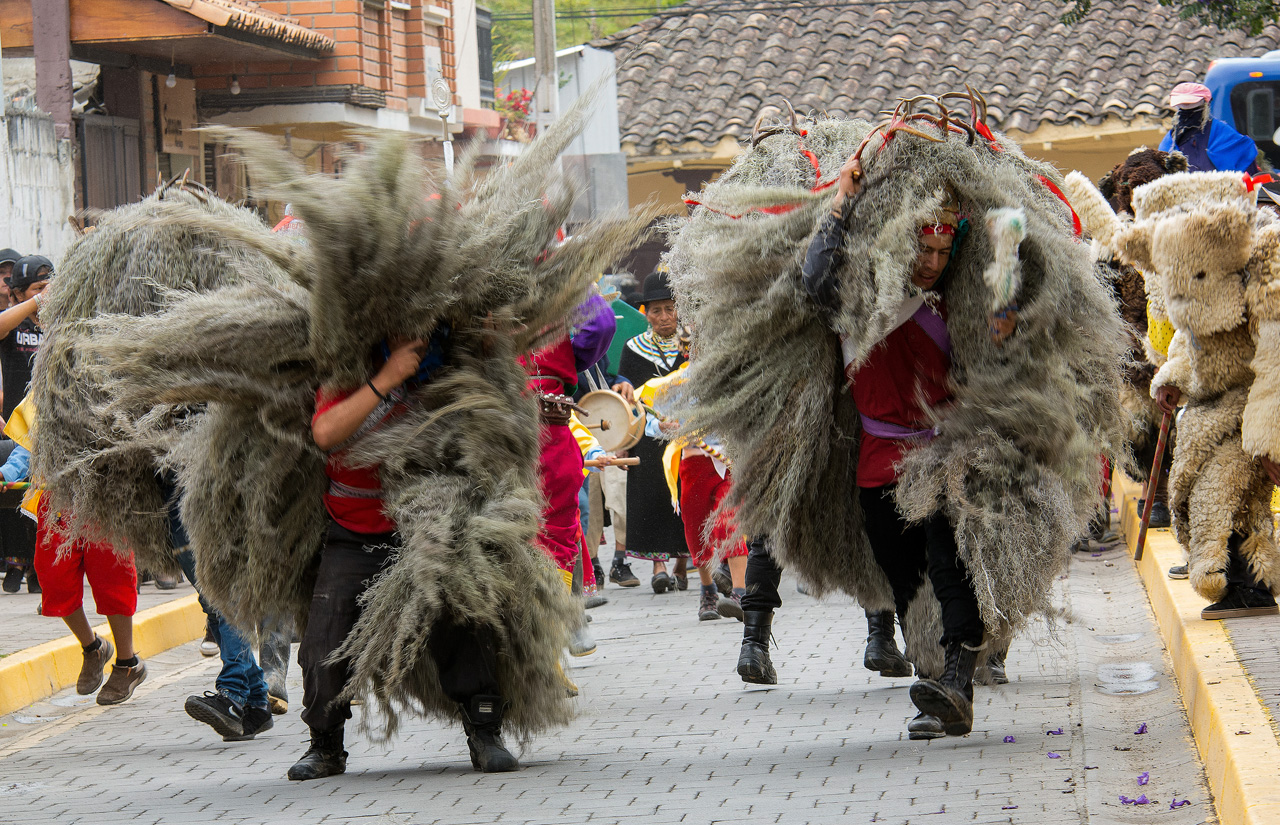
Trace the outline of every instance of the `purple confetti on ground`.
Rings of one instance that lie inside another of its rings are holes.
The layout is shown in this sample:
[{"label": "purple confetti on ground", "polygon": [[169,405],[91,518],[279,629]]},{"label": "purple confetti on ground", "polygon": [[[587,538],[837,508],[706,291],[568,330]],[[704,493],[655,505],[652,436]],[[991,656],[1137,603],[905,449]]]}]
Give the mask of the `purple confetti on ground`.
[{"label": "purple confetti on ground", "polygon": [[1084,766],[1084,770],[1093,770],[1098,768],[1098,766],[1086,766],[1088,765]]},{"label": "purple confetti on ground", "polygon": [[1061,758],[1060,754],[1053,752],[1049,752],[1047,755],[1048,758],[1053,759],[1059,759]]},{"label": "purple confetti on ground", "polygon": [[1012,805],[1008,806],[1002,806],[1001,810],[1014,810],[1018,809],[1018,805]]},{"label": "purple confetti on ground", "polygon": [[1134,733],[1136,735],[1140,735],[1148,733],[1148,728],[1147,723],[1143,722],[1139,727]]},{"label": "purple confetti on ground", "polygon": [[1045,735],[1049,735],[1056,736],[1063,735],[1064,732],[1062,727],[1057,728],[1059,729],[1047,731]]},{"label": "purple confetti on ground", "polygon": [[1144,772],[1137,777],[1137,782],[1139,786],[1144,786],[1148,784],[1149,780],[1149,772]]},{"label": "purple confetti on ground", "polygon": [[1103,554],[1100,552],[1095,552],[1091,553],[1091,557],[1092,557],[1096,558],[1101,556]]},{"label": "purple confetti on ground", "polygon": [[1150,804],[1151,800],[1150,801],[1144,793],[1134,800],[1126,796],[1122,795],[1119,796],[1119,800],[1122,804],[1141,805]]},{"label": "purple confetti on ground", "polygon": [[1003,739],[1003,743],[1016,743],[1015,737],[1011,735],[1006,735]]},{"label": "purple confetti on ground", "polygon": [[1189,799],[1178,800],[1175,798],[1170,805],[1170,811],[1181,807],[1190,804]]}]

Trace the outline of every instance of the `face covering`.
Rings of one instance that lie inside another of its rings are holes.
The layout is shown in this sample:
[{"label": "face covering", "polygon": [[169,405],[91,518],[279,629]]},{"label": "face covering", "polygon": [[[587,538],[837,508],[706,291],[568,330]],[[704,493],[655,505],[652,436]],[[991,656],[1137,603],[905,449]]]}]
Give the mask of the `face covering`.
[{"label": "face covering", "polygon": [[1209,120],[1205,117],[1206,111],[1205,104],[1192,108],[1178,110],[1174,126],[1174,144],[1179,144],[1203,129],[1209,124]]}]

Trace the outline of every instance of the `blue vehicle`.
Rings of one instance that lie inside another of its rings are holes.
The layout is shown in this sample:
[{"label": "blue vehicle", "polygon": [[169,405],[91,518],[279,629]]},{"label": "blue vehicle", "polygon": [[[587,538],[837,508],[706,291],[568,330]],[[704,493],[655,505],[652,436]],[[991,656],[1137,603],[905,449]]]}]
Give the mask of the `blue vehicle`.
[{"label": "blue vehicle", "polygon": [[1280,147],[1276,140],[1280,119],[1280,50],[1269,51],[1260,58],[1225,58],[1212,61],[1203,81],[1212,93],[1211,112],[1214,117],[1234,126],[1240,133],[1252,138],[1274,167],[1280,170]]}]

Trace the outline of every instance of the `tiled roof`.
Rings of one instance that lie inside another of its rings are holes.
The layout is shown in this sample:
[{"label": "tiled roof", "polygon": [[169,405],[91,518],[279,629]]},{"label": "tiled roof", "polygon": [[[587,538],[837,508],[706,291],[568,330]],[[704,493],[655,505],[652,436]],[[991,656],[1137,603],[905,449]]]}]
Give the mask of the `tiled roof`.
[{"label": "tiled roof", "polygon": [[1058,20],[1069,6],[1059,0],[991,1],[987,0],[891,0],[881,3],[810,0],[758,10],[724,11],[752,4],[722,0],[690,0],[669,17],[661,14],[591,45],[614,51],[618,64],[618,102],[622,142],[633,142],[640,154],[651,154],[660,141],[677,148],[690,140],[711,147],[725,137],[748,138],[758,114],[777,115],[786,97],[800,113],[824,111],[834,116],[872,118],[900,97],[961,89],[966,81],[987,96],[991,126],[1030,133],[1045,125],[1096,124],[1113,115],[1127,122],[1143,116],[1165,118],[1168,89],[1178,82],[1201,78],[1211,58],[1261,55],[1280,44],[1280,27],[1271,24],[1258,38],[1178,19],[1177,12],[1152,0],[1096,0],[1084,21],[1069,27]]},{"label": "tiled roof", "polygon": [[337,43],[331,37],[302,26],[298,21],[263,8],[251,0],[162,0],[169,5],[186,12],[215,26],[225,27],[269,38],[280,42],[321,52],[333,51]]}]

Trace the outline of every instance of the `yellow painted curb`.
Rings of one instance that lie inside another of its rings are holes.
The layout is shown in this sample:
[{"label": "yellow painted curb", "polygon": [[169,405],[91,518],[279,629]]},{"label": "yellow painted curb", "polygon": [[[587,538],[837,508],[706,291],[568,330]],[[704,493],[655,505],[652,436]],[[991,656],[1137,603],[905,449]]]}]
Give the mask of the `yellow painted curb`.
[{"label": "yellow painted curb", "polygon": [[[1280,746],[1274,736],[1269,711],[1260,701],[1238,659],[1223,622],[1201,620],[1200,612],[1207,602],[1194,592],[1187,580],[1170,580],[1166,570],[1185,561],[1181,549],[1169,530],[1153,530],[1148,533],[1143,559],[1135,564],[1144,583],[1163,638],[1170,654],[1195,741],[1201,755],[1221,825],[1272,825],[1280,821],[1280,784],[1275,777],[1280,760]],[[1140,520],[1136,504],[1142,487],[1118,473],[1115,487],[1120,498],[1121,526],[1131,552],[1135,549]]]},{"label": "yellow painted curb", "polygon": [[[26,649],[0,660],[0,715],[9,714],[75,684],[83,662],[82,647],[72,635]],[[134,616],[134,644],[139,656],[145,658],[202,637],[205,631],[205,618],[196,595],[192,594],[139,612]],[[104,624],[93,629],[101,636],[108,639],[111,635],[109,626]]]}]

